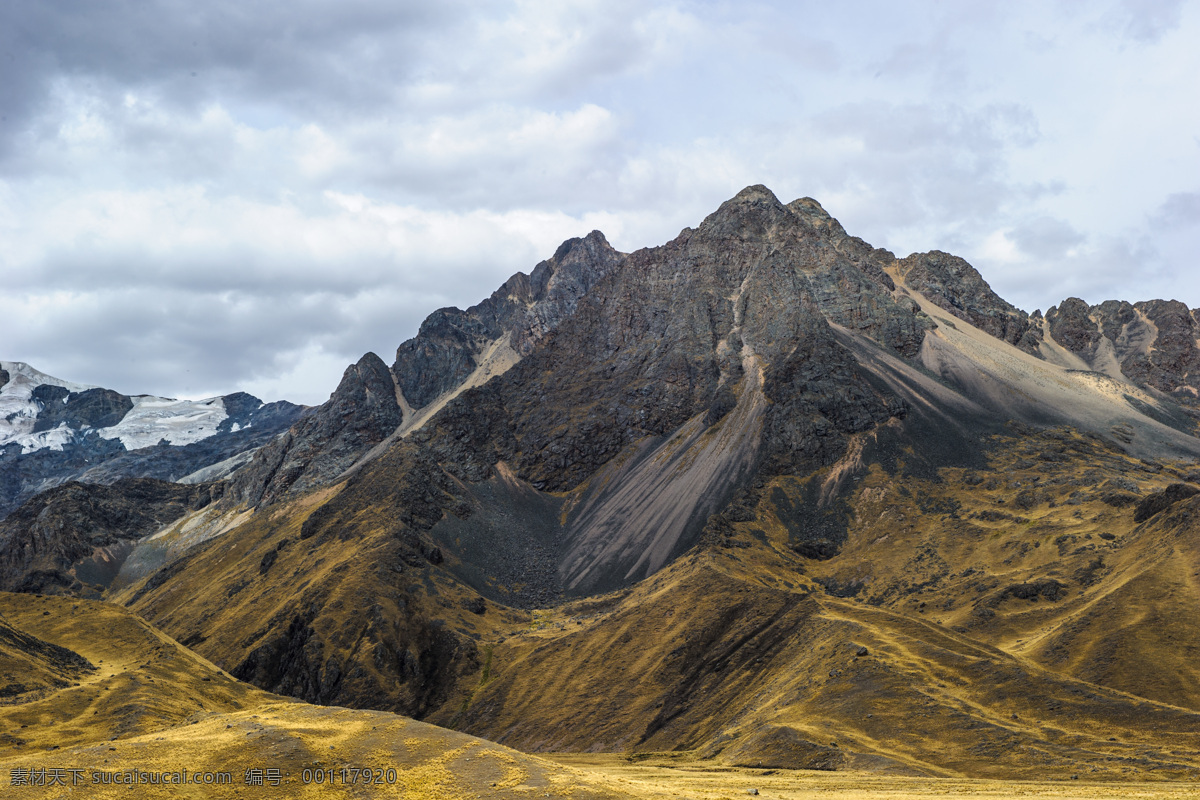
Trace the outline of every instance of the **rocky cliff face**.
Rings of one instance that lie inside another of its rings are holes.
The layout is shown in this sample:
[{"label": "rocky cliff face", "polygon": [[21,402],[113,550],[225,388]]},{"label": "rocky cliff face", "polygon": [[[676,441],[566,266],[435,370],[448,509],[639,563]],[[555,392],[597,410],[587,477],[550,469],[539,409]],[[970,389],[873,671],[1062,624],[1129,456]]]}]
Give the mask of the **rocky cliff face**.
[{"label": "rocky cliff face", "polygon": [[[723,508],[736,519],[772,476],[806,474],[859,458],[864,435],[878,452],[909,449],[908,469],[972,463],[975,437],[1003,422],[1005,412],[1040,420],[1040,397],[1019,408],[990,402],[997,396],[1024,395],[962,374],[964,353],[921,351],[939,325],[922,310],[913,293],[1003,344],[1037,353],[1042,331],[1037,321],[1000,299],[969,263],[939,251],[897,258],[850,235],[811,197],[784,204],[762,185],[743,190],[702,222],[665,245],[622,256],[597,233],[567,242],[528,276],[519,273],[477,307],[436,311],[399,350],[390,374],[373,354],[349,370],[329,403],[259,455],[235,480],[225,504],[265,504],[334,481],[369,450],[393,447],[398,431],[408,431],[424,460],[468,486],[496,480],[498,463],[515,482],[536,492],[576,493],[560,521],[550,520],[550,503],[520,531],[498,517],[481,520],[462,575],[489,575],[500,566],[470,562],[522,540],[530,553],[518,575],[536,574],[528,595],[502,595],[507,602],[613,588],[652,573],[698,541],[705,530],[722,540]],[[846,522],[835,501],[848,472],[788,518],[796,551],[826,559],[838,552]],[[499,346],[516,353],[515,366],[475,379]],[[355,480],[395,484],[385,460]],[[449,517],[431,536],[449,545],[463,537]],[[473,489],[446,495],[439,508],[468,507]],[[932,384],[920,372],[934,364],[954,390]],[[487,493],[508,492],[506,478]]]},{"label": "rocky cliff face", "polygon": [[908,285],[953,315],[970,323],[981,330],[1026,352],[1036,353],[1040,339],[1040,332],[1026,313],[1008,303],[994,293],[977,270],[961,258],[936,250],[925,253],[913,254],[897,262],[896,269]]},{"label": "rocky cliff face", "polygon": [[348,370],[337,390],[315,414],[262,453],[235,480],[228,503],[265,504],[332,479],[422,411],[455,392],[482,370],[500,371],[532,351],[543,338],[574,313],[581,297],[625,259],[595,230],[585,238],[565,241],[552,258],[538,264],[530,275],[517,273],[483,302],[464,311],[456,308],[438,309],[423,322],[417,335],[399,346],[391,371],[372,353]]},{"label": "rocky cliff face", "polygon": [[[850,437],[906,414],[906,403],[860,368],[854,355],[836,339],[835,328],[863,337],[898,357],[913,356],[931,322],[883,271],[889,255],[848,237],[813,200],[786,206],[764,187],[749,187],[672,243],[636,252],[582,299],[574,316],[564,321],[533,353],[504,375],[453,400],[431,424],[413,436],[451,475],[472,483],[488,479],[496,462],[511,464],[517,478],[543,491],[560,492],[578,488],[619,456],[636,462],[618,477],[606,471],[584,495],[562,534],[560,555],[563,586],[576,593],[611,588],[653,571],[696,542],[714,512],[766,475],[814,470],[834,463],[846,452]],[[598,485],[640,487],[610,494]]]},{"label": "rocky cliff face", "polygon": [[41,493],[0,522],[0,591],[72,594],[97,597],[114,577],[135,541],[190,511],[204,507],[223,492],[223,484],[182,485],[151,479],[121,479],[109,486],[71,482]]},{"label": "rocky cliff face", "polygon": [[338,387],[329,400],[314,413],[299,422],[278,439],[258,452],[251,463],[234,476],[231,488],[231,497],[269,503],[291,489],[298,491],[333,480],[362,453],[379,443],[400,425],[402,416],[391,374],[382,360],[373,353],[367,353],[358,363],[347,368]]},{"label": "rocky cliff face", "polygon": [[1045,314],[1046,328],[1056,342],[1081,359],[1093,369],[1164,393],[1195,415],[1200,413],[1200,311],[1190,309],[1179,301],[1155,300],[1131,304],[1123,301],[1108,301],[1091,307],[1080,298],[1069,298]]}]

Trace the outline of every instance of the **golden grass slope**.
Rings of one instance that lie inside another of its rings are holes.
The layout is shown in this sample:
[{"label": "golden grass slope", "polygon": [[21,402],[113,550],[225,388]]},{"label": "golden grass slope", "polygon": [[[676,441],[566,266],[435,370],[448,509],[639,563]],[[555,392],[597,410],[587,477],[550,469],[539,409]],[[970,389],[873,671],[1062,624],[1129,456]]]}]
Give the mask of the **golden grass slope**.
[{"label": "golden grass slope", "polygon": [[[865,604],[928,620],[1070,676],[1177,706],[1200,710],[1200,630],[1194,609],[1200,608],[1200,507],[1193,497],[1138,525],[1133,518],[1136,501],[1191,474],[1170,465],[1132,457],[1094,438],[1070,429],[1055,429],[994,442],[987,470],[943,469],[939,481],[897,480],[875,467],[864,473],[854,490],[847,542],[836,558],[808,565],[808,575]],[[768,491],[757,522],[738,526],[763,532],[777,548],[786,548],[787,535],[775,514]]]},{"label": "golden grass slope", "polygon": [[895,774],[1032,779],[1080,774],[1105,779],[1200,778],[1200,714],[1138,698],[1062,676],[939,625],[809,591],[808,587],[781,588],[778,578],[729,555],[698,555],[682,560],[635,589],[612,610],[593,620],[567,613],[541,630],[509,638],[494,648],[488,683],[476,690],[460,722],[469,731],[529,751],[685,752],[737,766],[872,770]]},{"label": "golden grass slope", "polygon": [[79,654],[96,668],[78,672],[69,684],[12,696],[0,708],[0,729],[13,732],[4,744],[19,753],[147,733],[179,724],[195,713],[206,711],[233,711],[258,705],[272,696],[239,681],[179,645],[125,609],[108,603],[48,596],[0,593],[0,613],[14,628]]},{"label": "golden grass slope", "polygon": [[[850,448],[851,459],[809,476],[777,476],[760,486],[752,515],[629,591],[528,613],[489,602],[483,614],[470,611],[475,592],[452,575],[453,551],[440,564],[403,550],[394,488],[354,482],[280,505],[193,549],[167,580],[128,587],[117,596],[213,661],[253,678],[262,687],[327,701],[398,710],[528,751],[683,752],[727,766],[885,771],[889,774],[1004,778],[1187,779],[1200,773],[1200,678],[1194,670],[1200,632],[1192,621],[1197,563],[1189,500],[1138,526],[1132,520],[1137,499],[1189,476],[1184,466],[1142,460],[1075,429],[1016,429],[987,443],[988,469],[909,473],[898,450],[887,470],[876,443]],[[796,555],[794,508],[809,501],[843,512],[845,536],[838,554],[822,562]],[[344,520],[305,538],[310,515],[335,498]]]},{"label": "golden grass slope", "polygon": [[[75,671],[72,684],[55,688],[47,682],[40,688],[6,698],[0,709],[0,730],[19,732],[0,740],[0,779],[12,788],[15,771],[57,770],[67,786],[92,797],[215,797],[275,795],[293,797],[515,798],[553,796],[604,798],[629,796],[599,778],[487,742],[392,714],[313,706],[269,694],[233,678],[181,646],[123,608],[106,603],[0,593],[0,612],[23,637],[17,646],[0,646],[0,668],[8,669],[34,638],[84,654],[98,669]],[[280,787],[247,785],[247,769],[278,770]],[[190,774],[188,784],[150,784],[133,773],[181,775]],[[48,787],[27,786],[11,791],[46,797]],[[103,782],[107,780],[139,780],[136,786]],[[192,783],[196,778],[222,781],[227,774],[228,783]],[[361,771],[369,768],[373,770],[370,783]],[[327,779],[317,783],[317,770]]]},{"label": "golden grass slope", "polygon": [[338,486],[283,504],[190,551],[173,576],[151,589],[146,581],[126,588],[113,596],[207,658],[268,689],[318,702],[424,714],[446,702],[445,691],[459,673],[476,674],[480,666],[477,642],[523,623],[529,615],[494,606],[485,615],[470,612],[465,602],[478,596],[403,543],[395,534],[393,509],[365,504],[355,514],[354,525],[305,538],[302,526],[312,512],[344,490]]},{"label": "golden grass slope", "polygon": [[[17,704],[2,707],[6,728],[36,708],[39,720],[23,730],[28,741],[0,746],[0,777],[13,796],[44,797],[79,794],[106,800],[135,796],[149,798],[279,797],[314,798],[564,798],[641,798],[648,800],[682,797],[729,800],[755,789],[766,798],[910,798],[944,796],[995,798],[1018,795],[1048,798],[1180,798],[1194,796],[1197,784],[1024,783],[885,777],[859,771],[828,774],[699,763],[688,754],[630,759],[625,755],[530,756],[485,741],[387,713],[313,706],[284,699],[233,682],[123,609],[103,603],[0,594],[0,612],[23,627],[13,629],[59,646],[70,644],[104,666],[97,679],[81,678],[79,686],[17,698]],[[77,712],[80,691],[102,691],[115,677],[128,682],[112,699],[145,707],[130,720],[136,724],[114,738],[102,719],[89,724]],[[12,786],[16,774],[60,776],[65,787]],[[262,770],[264,786],[247,785],[247,770]],[[182,779],[185,769],[189,783],[148,783],[149,776]],[[545,625],[530,635],[545,638],[556,625]],[[133,786],[102,781],[139,780]],[[277,770],[279,786],[271,786],[272,770]],[[181,704],[178,708],[159,702],[165,698]],[[0,657],[10,658],[16,650],[4,649]],[[364,770],[370,768],[373,781],[367,784]]]}]

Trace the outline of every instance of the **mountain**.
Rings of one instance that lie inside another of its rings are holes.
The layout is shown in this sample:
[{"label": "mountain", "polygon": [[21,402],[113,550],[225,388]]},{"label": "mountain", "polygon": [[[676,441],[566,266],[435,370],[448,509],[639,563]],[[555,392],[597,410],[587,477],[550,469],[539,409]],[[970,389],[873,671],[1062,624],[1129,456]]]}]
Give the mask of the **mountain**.
[{"label": "mountain", "polygon": [[[1188,332],[1196,317],[1179,303],[1086,306],[1074,301],[1032,316],[1003,301],[968,262],[939,250],[900,258],[850,235],[811,198],[785,203],[754,185],[663,246],[619,254],[597,232],[567,242],[528,275],[518,273],[476,307],[435,311],[389,365],[373,353],[349,367],[331,397],[198,499],[162,493],[162,513],[131,523],[126,556],[103,592],[242,681],[308,702],[399,712],[529,752],[668,753],[733,768],[869,769],[897,775],[1039,778],[1155,779],[1200,777],[1200,626],[1195,625],[1200,467]],[[99,512],[121,503],[76,490],[15,512],[23,541],[66,541],[51,520],[69,517],[82,559],[114,534]],[[42,569],[27,558],[9,571],[15,581]]]},{"label": "mountain", "polygon": [[128,555],[140,541],[190,511],[206,507],[225,488],[223,483],[186,485],[146,478],[122,478],[110,485],[69,482],[38,494],[0,522],[0,590],[53,594],[66,593],[98,599],[119,574]]},{"label": "mountain", "polygon": [[240,471],[232,484],[231,500],[257,505],[334,480],[375,447],[394,441],[420,426],[454,397],[499,375],[529,353],[560,322],[574,313],[580,298],[623,260],[597,230],[585,238],[566,241],[552,258],[537,265],[530,275],[517,273],[483,302],[466,310],[442,308],[424,321],[417,336],[399,346],[391,369],[372,352],[348,369],[330,400],[278,442],[264,449],[246,469]]},{"label": "mountain", "polygon": [[140,395],[131,397],[108,389],[72,383],[45,374],[22,362],[0,362],[0,519],[37,493],[71,480],[106,484],[125,477],[149,477],[178,482],[204,469],[198,480],[220,477],[248,459],[252,452],[292,425],[304,414],[306,408],[285,402],[265,404],[249,394],[240,393],[194,401]]}]

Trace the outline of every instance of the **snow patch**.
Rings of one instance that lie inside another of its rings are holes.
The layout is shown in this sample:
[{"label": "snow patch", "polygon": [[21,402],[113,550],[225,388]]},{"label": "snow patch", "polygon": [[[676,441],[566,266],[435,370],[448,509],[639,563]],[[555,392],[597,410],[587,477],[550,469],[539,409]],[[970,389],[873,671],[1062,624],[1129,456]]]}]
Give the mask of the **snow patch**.
[{"label": "snow patch", "polygon": [[[133,407],[117,425],[97,430],[98,435],[106,439],[119,439],[128,450],[156,445],[163,440],[178,446],[196,442],[218,433],[218,426],[229,416],[220,397],[197,400],[180,400],[143,395],[132,397]],[[41,407],[31,396],[38,385],[59,386],[75,394],[100,387],[65,381],[43,373],[22,362],[0,361],[0,367],[9,373],[9,381],[0,388],[0,448],[13,443],[20,445],[24,454],[47,448],[60,451],[81,432],[73,430],[65,422],[50,431],[33,432]],[[233,424],[234,431],[244,427]]]},{"label": "snow patch", "polygon": [[128,450],[153,446],[164,440],[173,445],[184,445],[199,441],[217,433],[217,427],[228,417],[221,397],[195,401],[164,398],[143,395],[131,398],[135,405],[117,425],[97,430],[104,439],[119,439]]},{"label": "snow patch", "polygon": [[[24,396],[28,398],[36,386],[46,384],[62,387],[76,393],[100,387],[94,385],[80,384],[62,380],[41,372],[24,362],[16,362],[0,361],[0,368],[8,372],[10,376],[10,382],[0,389],[0,394],[8,394],[13,391],[24,391]],[[22,389],[14,389],[14,387],[25,387]]]},{"label": "snow patch", "polygon": [[59,451],[72,437],[72,433],[64,424],[51,431],[33,433],[40,407],[32,398],[33,390],[40,385],[47,384],[65,388],[71,392],[80,392],[99,387],[68,382],[45,374],[22,362],[0,361],[0,368],[9,373],[9,381],[0,388],[0,447],[14,443],[22,446],[22,454],[48,447]]},{"label": "snow patch", "polygon": [[64,446],[73,440],[75,432],[63,422],[56,429],[35,433],[26,433],[14,436],[1,444],[16,443],[22,447],[22,455],[42,449],[62,450]]}]

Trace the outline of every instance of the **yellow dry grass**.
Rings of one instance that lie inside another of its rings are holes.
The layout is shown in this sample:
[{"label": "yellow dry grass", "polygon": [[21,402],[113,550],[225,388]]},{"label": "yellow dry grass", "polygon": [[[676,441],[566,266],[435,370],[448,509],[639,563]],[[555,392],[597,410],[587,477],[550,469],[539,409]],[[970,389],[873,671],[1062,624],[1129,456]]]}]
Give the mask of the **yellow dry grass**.
[{"label": "yellow dry grass", "polygon": [[885,776],[861,773],[719,768],[699,763],[683,764],[672,758],[633,760],[613,754],[564,754],[549,756],[553,761],[602,776],[613,786],[645,800],[664,800],[668,798],[691,798],[695,800],[730,800],[747,796],[750,790],[757,790],[758,797],[785,800],[913,800],[942,797],[1003,799],[1028,797],[1046,800],[1097,800],[1107,798],[1126,800],[1191,799],[1200,791],[1200,783],[1091,783],[1075,780],[1050,782],[974,780]]}]

